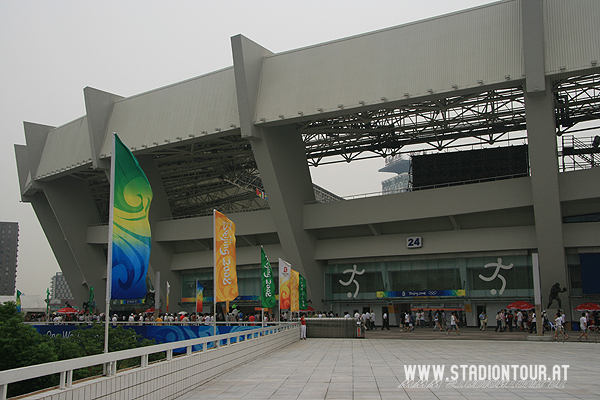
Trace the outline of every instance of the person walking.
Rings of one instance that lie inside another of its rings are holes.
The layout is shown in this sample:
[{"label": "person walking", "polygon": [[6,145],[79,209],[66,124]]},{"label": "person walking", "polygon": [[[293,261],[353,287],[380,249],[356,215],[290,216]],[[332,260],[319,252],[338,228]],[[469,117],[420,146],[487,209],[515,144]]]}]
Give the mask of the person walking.
[{"label": "person walking", "polygon": [[587,334],[588,323],[587,318],[585,313],[582,313],[582,317],[580,319],[580,328],[582,332],[578,338],[579,342],[582,339],[580,338],[585,337],[586,340],[589,341],[588,332]]},{"label": "person walking", "polygon": [[514,317],[511,311],[508,311],[506,316],[507,324],[509,332],[512,332],[513,328]]},{"label": "person walking", "polygon": [[496,320],[497,326],[496,324],[495,332],[497,332],[500,330],[501,333],[502,331],[502,324],[501,320],[502,316],[501,315],[501,311],[498,311],[496,316]]},{"label": "person walking", "polygon": [[560,312],[556,313],[555,323],[555,327],[556,329],[554,337],[553,336],[553,341],[556,340],[559,332],[562,333],[564,339],[569,339],[569,337],[566,333],[563,326],[563,320],[562,316]]},{"label": "person walking", "polygon": [[434,330],[439,330],[440,332],[444,332],[443,331],[441,324],[441,312],[438,310],[435,314],[434,319],[435,323]]},{"label": "person walking", "polygon": [[375,330],[375,314],[371,309],[370,316],[370,326],[371,330]]},{"label": "person walking", "polygon": [[384,328],[387,328],[387,330],[390,330],[389,325],[388,315],[387,312],[384,312],[382,319],[383,318],[382,326],[382,330],[384,330]]},{"label": "person walking", "polygon": [[455,311],[453,311],[451,316],[450,325],[450,330],[449,329],[447,333],[449,336],[450,331],[454,330],[456,330],[458,336],[459,334],[458,321],[457,316]]},{"label": "person walking", "polygon": [[410,332],[412,327],[412,323],[410,321],[410,313],[406,313],[405,315],[404,326],[404,332]]},{"label": "person walking", "polygon": [[484,321],[487,318],[484,311],[482,311],[479,316],[479,318],[480,324],[479,329],[483,331],[484,330]]}]

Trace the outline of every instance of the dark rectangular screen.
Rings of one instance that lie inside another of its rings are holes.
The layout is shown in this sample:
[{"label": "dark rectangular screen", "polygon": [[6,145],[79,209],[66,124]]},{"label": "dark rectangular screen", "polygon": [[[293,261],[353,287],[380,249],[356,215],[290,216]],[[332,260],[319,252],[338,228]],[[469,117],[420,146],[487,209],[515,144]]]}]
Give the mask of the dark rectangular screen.
[{"label": "dark rectangular screen", "polygon": [[412,156],[412,182],[413,188],[422,188],[447,184],[472,181],[476,182],[490,178],[528,176],[528,150],[527,145],[503,147],[485,149]]},{"label": "dark rectangular screen", "polygon": [[580,254],[581,279],[582,281],[582,290],[583,294],[600,294],[600,253],[588,253],[584,254]]}]

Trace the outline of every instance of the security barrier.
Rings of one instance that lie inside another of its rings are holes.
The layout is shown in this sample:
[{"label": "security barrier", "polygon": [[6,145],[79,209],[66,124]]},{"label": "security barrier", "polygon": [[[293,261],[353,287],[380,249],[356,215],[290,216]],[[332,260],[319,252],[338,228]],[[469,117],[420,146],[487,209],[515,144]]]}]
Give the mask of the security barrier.
[{"label": "security barrier", "polygon": [[307,337],[318,338],[365,338],[365,326],[359,319],[353,318],[306,318],[307,333]]}]

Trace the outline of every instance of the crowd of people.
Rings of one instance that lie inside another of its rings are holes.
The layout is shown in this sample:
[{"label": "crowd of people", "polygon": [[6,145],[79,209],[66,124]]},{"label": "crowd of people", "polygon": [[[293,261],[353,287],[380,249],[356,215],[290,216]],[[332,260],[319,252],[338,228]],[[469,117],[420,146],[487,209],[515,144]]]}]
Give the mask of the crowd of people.
[{"label": "crowd of people", "polygon": [[[417,329],[430,327],[436,331],[449,333],[453,331],[459,334],[459,326],[466,326],[466,314],[462,311],[452,311],[449,316],[447,311],[442,309],[426,311],[422,309],[407,311],[402,311],[398,322],[400,330],[404,332],[411,332]],[[156,318],[154,313],[121,313],[110,316],[111,323],[169,325],[173,324],[210,325],[214,323],[214,315],[209,313],[160,313]],[[216,316],[217,322],[231,322],[242,323],[252,326],[264,323],[298,321],[303,315],[307,318],[335,318],[340,316],[332,311],[312,311],[300,314],[296,312],[290,313],[283,311],[278,317],[274,314],[256,312],[245,314],[239,309],[234,309],[224,316],[221,312]],[[495,314],[496,324],[494,332],[520,332],[537,333],[537,317],[533,310],[513,310],[502,309]],[[542,313],[542,324],[544,331],[554,331],[554,340],[561,333],[563,338],[568,339],[567,323],[564,311],[559,310],[555,316],[549,316],[544,309]],[[77,314],[59,314],[53,313],[49,321],[56,324],[77,322],[84,323],[101,323],[105,321],[104,314],[81,313]],[[599,331],[600,317],[598,312],[584,312],[578,320],[581,331],[578,340],[589,340],[588,333],[590,329]],[[366,330],[375,330],[376,313],[372,310],[360,312],[355,309],[352,313],[344,312],[343,318],[355,318],[361,322]],[[488,315],[483,311],[478,316],[480,331],[488,331]],[[381,319],[381,330],[390,329],[389,316],[385,311]],[[39,321],[45,314],[28,318],[29,322]]]},{"label": "crowd of people", "polygon": [[[497,312],[495,317],[496,323],[495,332],[514,332],[512,331],[521,332],[537,333],[537,317],[534,310],[516,310],[514,311],[504,309]],[[558,333],[562,333],[565,338],[570,338],[566,332],[567,326],[567,322],[564,310],[558,310],[555,316],[551,316],[544,310],[542,313],[542,326],[545,331],[555,331],[555,338]],[[582,332],[580,338],[584,336],[587,340],[587,335],[586,330],[590,327],[597,329],[599,322],[598,312],[592,313],[584,312],[579,320],[579,325]],[[479,329],[483,331],[488,330],[488,315],[484,312],[479,313]]]},{"label": "crowd of people", "polygon": [[[497,312],[495,317],[496,323],[495,332],[514,331],[529,331],[530,333],[536,330],[536,317],[534,311],[519,310],[515,310],[514,315],[512,310],[503,309]],[[479,329],[483,331],[487,330],[488,326],[488,317],[486,313],[482,311],[479,315],[479,323],[480,321]]]}]

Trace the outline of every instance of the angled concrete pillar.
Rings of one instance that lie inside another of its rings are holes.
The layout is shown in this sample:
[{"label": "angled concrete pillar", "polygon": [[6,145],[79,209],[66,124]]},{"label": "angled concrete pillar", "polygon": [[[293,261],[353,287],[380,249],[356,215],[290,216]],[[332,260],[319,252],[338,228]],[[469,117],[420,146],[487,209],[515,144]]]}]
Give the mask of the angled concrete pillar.
[{"label": "angled concrete pillar", "polygon": [[100,153],[103,145],[106,139],[107,134],[106,130],[108,125],[109,119],[116,101],[125,98],[120,96],[95,89],[87,86],[84,90],[84,95],[87,118],[92,163],[94,169],[99,168],[107,169],[111,167],[106,160],[100,160]]},{"label": "angled concrete pillar", "polygon": [[27,147],[23,145],[14,145],[18,176],[20,192],[22,201],[24,201],[23,196],[27,189],[28,185],[31,181]]},{"label": "angled concrete pillar", "polygon": [[300,133],[292,126],[288,126],[270,129],[262,129],[254,125],[254,118],[264,57],[271,55],[271,52],[241,35],[231,37],[238,105],[242,137],[250,139],[255,158],[266,193],[284,255],[286,260],[307,279],[307,294],[314,307],[322,308],[324,296],[324,270],[322,265],[315,261],[316,238],[303,229],[303,209],[306,202],[315,200],[314,191],[306,158],[305,147]]},{"label": "angled concrete pillar", "polygon": [[149,277],[157,288],[155,280],[156,272],[160,271],[160,298],[165,299],[162,310],[166,312],[166,282],[168,281],[171,286],[170,295],[171,304],[175,305],[181,300],[181,278],[179,273],[173,273],[171,269],[174,251],[174,245],[169,242],[157,242],[155,238],[157,237],[157,224],[159,220],[173,217],[172,216],[169,203],[159,171],[151,155],[135,156],[144,171],[151,185],[153,193],[153,198],[149,217],[152,235],[149,273]]},{"label": "angled concrete pillar", "polygon": [[[551,286],[556,283],[568,288],[565,251],[564,247],[558,175],[559,174],[556,135],[554,98],[551,91],[552,83],[545,78],[544,48],[543,4],[541,0],[522,0],[523,42],[526,79],[525,90],[525,105],[529,155],[536,233],[539,256],[542,303],[543,307],[547,306]],[[566,314],[570,318],[570,308],[567,294],[561,296]],[[558,307],[555,301],[553,308]]]},{"label": "angled concrete pillar", "polygon": [[256,139],[260,137],[259,131],[255,128],[254,123],[255,108],[258,95],[261,74],[264,57],[274,54],[273,53],[240,34],[231,38],[232,49],[234,64],[234,71],[239,114],[240,126],[243,138]]},{"label": "angled concrete pillar", "polygon": [[[45,216],[52,230],[46,234],[58,260],[64,275],[79,307],[89,298],[89,286],[93,286],[97,308],[103,309],[106,290],[106,258],[103,246],[87,244],[87,230],[89,225],[101,223],[99,216],[87,184],[82,180],[67,176],[56,180],[40,183],[46,198],[50,210],[44,205],[43,214],[53,214]],[[61,237],[66,243],[67,249],[60,243],[56,243]],[[38,218],[43,221],[37,210]]]},{"label": "angled concrete pillar", "polygon": [[286,260],[307,279],[308,297],[312,301],[315,308],[322,308],[324,296],[324,267],[315,260],[316,244],[316,236],[304,230],[303,221],[303,212],[305,203],[315,201],[314,191],[306,159],[305,147],[300,133],[292,126],[286,126],[275,129],[261,129],[261,139],[252,141],[252,147],[266,193],[279,238]]},{"label": "angled concrete pillar", "polygon": [[48,134],[54,127],[34,123],[24,122],[24,130],[26,141],[29,164],[30,172],[32,181],[37,178],[37,170],[39,166],[47,138]]},{"label": "angled concrete pillar", "polygon": [[[68,283],[72,293],[78,305],[81,305],[83,301],[87,301],[89,294],[87,287],[81,284],[86,280],[64,235],[60,225],[44,193],[40,191],[30,196],[24,196],[23,200],[30,203],[47,238],[53,253]],[[94,287],[97,305],[102,308],[104,296],[105,290],[101,286],[97,292],[95,285]],[[106,265],[103,269],[106,270]]]}]

